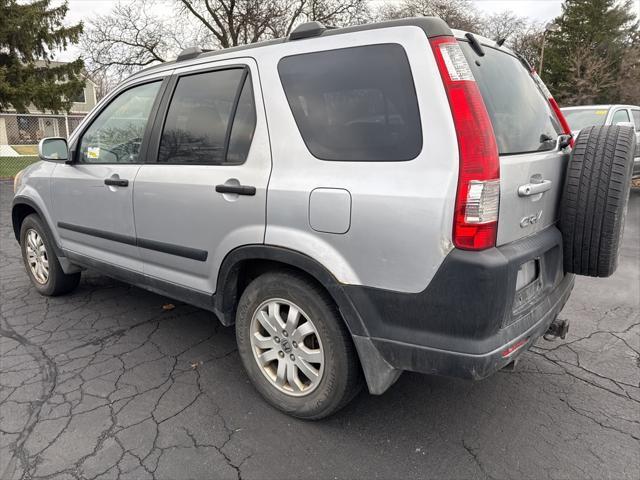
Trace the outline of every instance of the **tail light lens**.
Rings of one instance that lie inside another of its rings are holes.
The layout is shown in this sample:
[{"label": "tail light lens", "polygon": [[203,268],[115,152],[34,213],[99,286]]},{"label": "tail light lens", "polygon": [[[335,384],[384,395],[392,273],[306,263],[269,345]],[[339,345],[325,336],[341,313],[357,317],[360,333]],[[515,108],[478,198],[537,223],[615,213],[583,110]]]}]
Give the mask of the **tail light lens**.
[{"label": "tail light lens", "polygon": [[496,239],[500,191],[499,174],[499,158],[494,131],[480,92],[463,52],[454,37],[435,37],[430,42],[448,98],[457,134],[459,153],[459,173],[453,225],[453,243],[457,248],[469,250],[481,250],[495,246]]},{"label": "tail light lens", "polygon": [[[547,99],[563,130],[563,133],[571,136],[572,134],[570,127],[564,116],[557,103],[537,72],[532,69],[531,74],[538,85],[543,94]],[[570,146],[573,147],[574,145],[574,141],[573,136],[569,142]]]}]

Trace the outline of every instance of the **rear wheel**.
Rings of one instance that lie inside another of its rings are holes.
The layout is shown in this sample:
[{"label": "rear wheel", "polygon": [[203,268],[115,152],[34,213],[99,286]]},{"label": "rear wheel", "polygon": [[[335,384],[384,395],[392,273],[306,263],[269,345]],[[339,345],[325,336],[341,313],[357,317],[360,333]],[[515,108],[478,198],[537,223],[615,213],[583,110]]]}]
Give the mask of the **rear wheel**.
[{"label": "rear wheel", "polygon": [[560,226],[563,236],[565,271],[581,275],[600,277],[610,276],[617,269],[618,251],[623,232],[632,174],[635,139],[633,129],[629,127],[613,126],[599,126],[582,129],[576,141],[569,164],[561,203]]},{"label": "rear wheel", "polygon": [[353,344],[336,307],[324,291],[301,275],[287,272],[267,273],[257,278],[245,289],[239,302],[236,320],[236,330],[239,352],[246,370],[252,382],[265,399],[277,408],[291,415],[306,419],[319,419],[332,414],[345,405],[358,391],[361,384],[359,366]]},{"label": "rear wheel", "polygon": [[80,281],[81,273],[65,274],[62,269],[53,248],[52,240],[48,237],[41,220],[36,214],[30,214],[23,220],[20,232],[20,242],[24,264],[33,285],[42,295],[55,296],[67,293],[75,289]]}]

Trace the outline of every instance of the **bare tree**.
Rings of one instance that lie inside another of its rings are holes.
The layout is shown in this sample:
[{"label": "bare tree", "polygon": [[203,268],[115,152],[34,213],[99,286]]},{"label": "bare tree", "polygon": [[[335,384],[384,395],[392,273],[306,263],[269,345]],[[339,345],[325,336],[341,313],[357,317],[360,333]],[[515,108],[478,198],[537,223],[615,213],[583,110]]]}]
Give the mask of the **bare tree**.
[{"label": "bare tree", "polygon": [[575,49],[571,57],[567,59],[571,81],[571,85],[562,85],[560,90],[562,93],[558,95],[558,101],[565,104],[572,105],[577,105],[595,103],[598,97],[606,90],[616,85],[616,80],[612,61],[605,56],[597,55],[589,46],[581,46]]},{"label": "bare tree", "polygon": [[90,74],[90,78],[96,86],[96,99],[99,100],[105,96],[110,91],[117,86],[118,81],[117,77],[111,75],[108,71],[104,70],[97,70]]},{"label": "bare tree", "polygon": [[482,20],[481,16],[470,0],[402,0],[397,4],[387,4],[378,11],[377,20],[421,16],[436,16],[442,18],[450,27],[464,30],[477,32],[482,24]]},{"label": "bare tree", "polygon": [[203,24],[214,36],[222,48],[256,42],[264,39],[289,35],[294,26],[302,22],[315,20],[326,24],[339,26],[359,23],[367,19],[368,8],[366,0],[179,0],[182,13],[189,13]]},{"label": "bare tree", "polygon": [[201,26],[189,24],[183,19],[163,15],[158,11],[159,5],[153,0],[141,0],[136,2],[116,4],[110,14],[99,16],[91,22],[81,42],[88,70],[95,76],[100,72],[108,72],[113,77],[120,78],[142,67],[171,59],[183,48],[196,42],[206,42],[208,34]]},{"label": "bare tree", "polygon": [[483,19],[481,29],[483,35],[496,41],[504,39],[508,42],[512,40],[526,30],[529,24],[526,17],[520,17],[511,11],[505,10],[505,11],[493,14]]},{"label": "bare tree", "polygon": [[160,4],[153,0],[128,1],[117,4],[109,14],[101,16],[90,22],[82,41],[88,70],[95,76],[100,72],[108,72],[110,76],[118,79],[145,66],[173,59],[183,48],[196,45],[205,48],[225,48],[288,35],[297,24],[305,21],[316,20],[326,24],[340,26],[363,22],[369,18],[367,0],[173,0],[174,15],[168,15],[166,4]]},{"label": "bare tree", "polygon": [[539,65],[544,28],[541,24],[537,23],[527,25],[523,30],[516,32],[507,40],[507,44],[516,52],[526,59],[530,65],[535,66]]},{"label": "bare tree", "polygon": [[617,78],[619,97],[619,102],[636,105],[640,105],[640,44],[630,46],[625,49],[622,60],[619,77]]}]

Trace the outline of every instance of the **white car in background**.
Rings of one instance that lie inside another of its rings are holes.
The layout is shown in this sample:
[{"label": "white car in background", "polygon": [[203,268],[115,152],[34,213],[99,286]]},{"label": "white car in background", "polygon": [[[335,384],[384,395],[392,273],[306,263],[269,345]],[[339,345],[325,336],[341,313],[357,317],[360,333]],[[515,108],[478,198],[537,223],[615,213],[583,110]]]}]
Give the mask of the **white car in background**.
[{"label": "white car in background", "polygon": [[588,126],[609,125],[624,125],[634,127],[636,138],[636,148],[633,172],[633,176],[640,176],[640,107],[633,105],[619,105],[592,105],[560,108],[561,109],[572,131],[574,138],[576,138],[579,131]]}]

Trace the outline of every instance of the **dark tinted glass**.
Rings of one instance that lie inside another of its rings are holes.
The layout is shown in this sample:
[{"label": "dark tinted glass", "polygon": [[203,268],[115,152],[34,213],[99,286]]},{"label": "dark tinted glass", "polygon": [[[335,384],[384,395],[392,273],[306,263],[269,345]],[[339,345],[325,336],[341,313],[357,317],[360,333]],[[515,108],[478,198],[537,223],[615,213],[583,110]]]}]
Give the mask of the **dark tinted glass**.
[{"label": "dark tinted glass", "polygon": [[230,136],[226,163],[237,164],[242,163],[246,160],[254,133],[256,122],[256,118],[255,105],[252,90],[251,79],[247,76],[242,90],[235,115]]},{"label": "dark tinted glass", "polygon": [[403,48],[395,44],[384,44],[312,53],[283,58],[278,65],[279,74],[290,106],[301,134],[310,152],[318,158],[326,160],[361,161],[400,161],[414,159],[422,149],[422,134],[416,95],[409,64]]},{"label": "dark tinted glass", "polygon": [[512,154],[555,149],[557,137],[562,130],[547,100],[542,94],[530,74],[517,58],[493,48],[484,46],[485,56],[481,57],[476,54],[467,42],[459,42],[477,82],[492,122],[500,154]]},{"label": "dark tinted glass", "polygon": [[196,74],[179,78],[167,115],[161,139],[158,162],[167,163],[206,164],[223,164],[225,141],[233,105],[243,74],[243,69],[233,69]]}]

